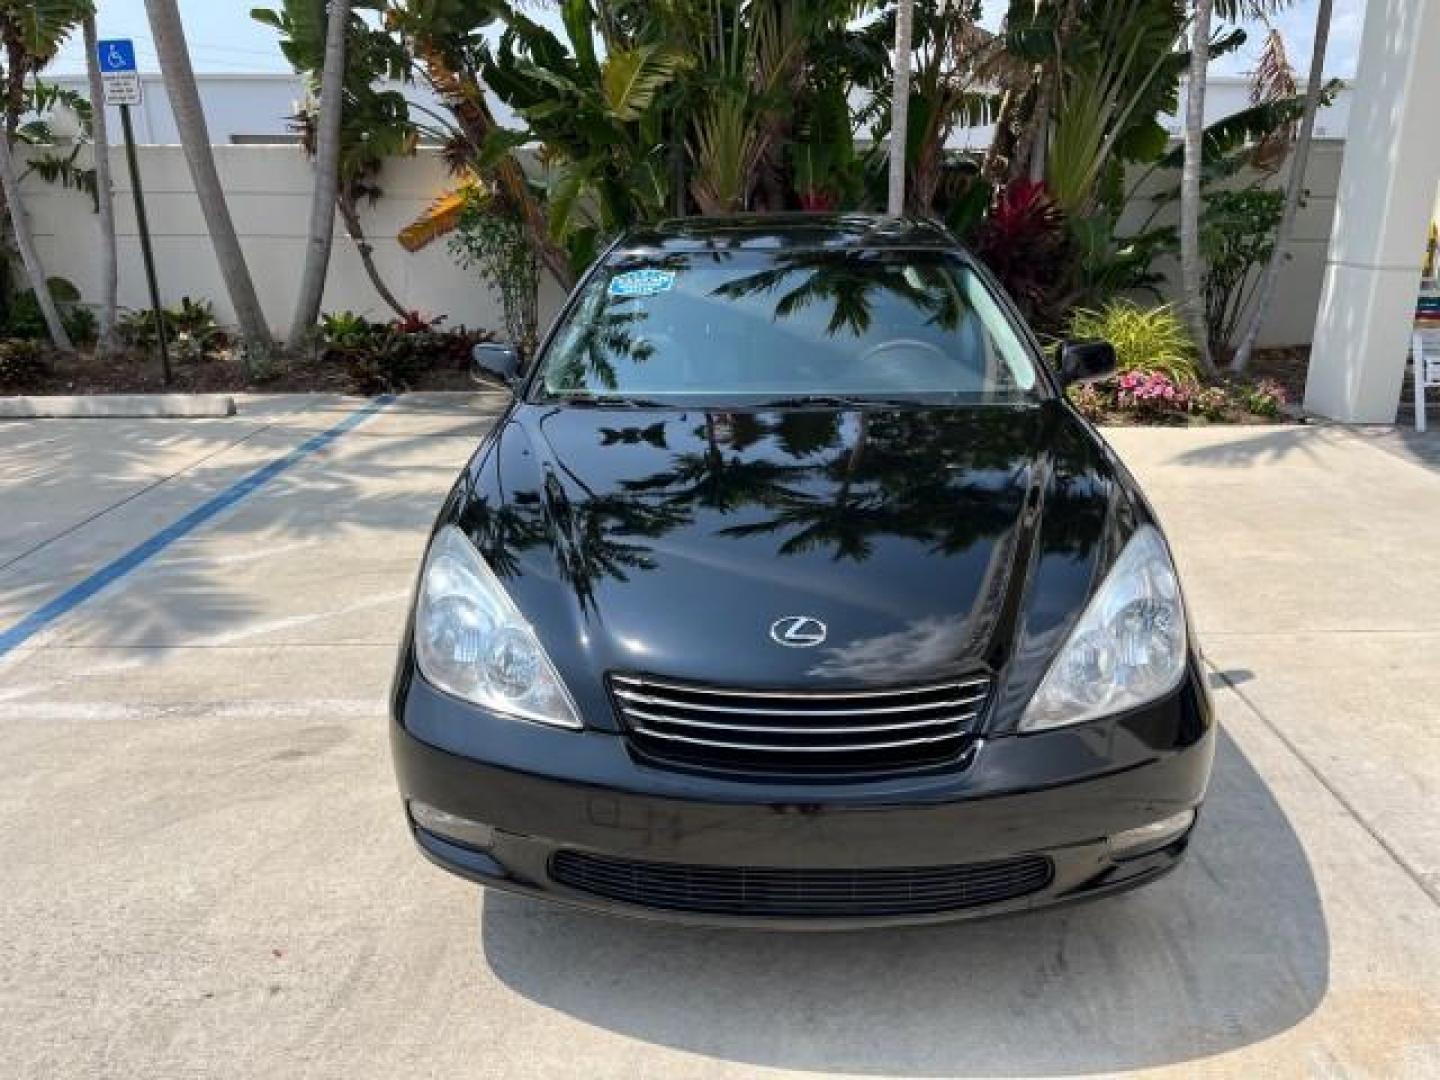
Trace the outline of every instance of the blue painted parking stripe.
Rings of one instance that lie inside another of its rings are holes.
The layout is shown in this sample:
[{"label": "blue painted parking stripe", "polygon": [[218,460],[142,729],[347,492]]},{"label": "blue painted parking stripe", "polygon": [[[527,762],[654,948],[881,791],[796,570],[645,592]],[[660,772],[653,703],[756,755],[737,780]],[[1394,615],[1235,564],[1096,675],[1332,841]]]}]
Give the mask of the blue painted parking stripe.
[{"label": "blue painted parking stripe", "polygon": [[200,526],[245,498],[263,485],[305,458],[319,451],[393,402],[393,395],[385,395],[354,411],[334,426],[313,436],[289,452],[248,475],[176,521],[96,571],[0,634],[0,659],[40,631]]}]

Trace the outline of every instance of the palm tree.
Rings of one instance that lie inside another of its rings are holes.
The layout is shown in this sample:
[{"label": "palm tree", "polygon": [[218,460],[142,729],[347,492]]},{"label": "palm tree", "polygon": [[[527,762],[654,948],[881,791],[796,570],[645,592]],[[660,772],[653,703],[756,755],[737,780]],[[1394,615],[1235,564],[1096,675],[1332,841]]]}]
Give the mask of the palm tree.
[{"label": "palm tree", "polygon": [[395,0],[386,7],[386,23],[410,52],[414,69],[453,116],[457,147],[464,147],[470,163],[496,190],[499,199],[521,220],[542,264],[558,284],[568,292],[578,278],[568,253],[554,235],[547,209],[537,197],[508,140],[511,134],[500,125],[492,111],[481,71],[491,50],[477,48],[471,38],[498,18],[507,30],[522,31],[531,20],[518,21],[508,5],[487,3],[436,4],[427,0]]},{"label": "palm tree", "polygon": [[350,0],[329,0],[316,136],[315,171],[304,269],[288,341],[289,348],[299,351],[310,335],[319,316],[333,239],[344,99],[346,43],[350,13]]},{"label": "palm tree", "polygon": [[1186,110],[1183,141],[1184,151],[1180,189],[1180,264],[1182,291],[1182,307],[1198,348],[1198,358],[1203,369],[1208,372],[1214,371],[1205,316],[1203,270],[1199,231],[1204,123],[1204,107],[1213,5],[1212,0],[1195,0],[1191,33],[1191,56],[1186,95]]},{"label": "palm tree", "polygon": [[64,352],[74,348],[59,316],[20,197],[11,146],[25,108],[27,79],[35,75],[52,57],[77,23],[93,13],[92,0],[49,0],[41,5],[32,0],[0,0],[0,39],[3,43],[5,66],[3,85],[3,123],[0,127],[0,193],[8,210],[16,247],[53,344]]},{"label": "palm tree", "polygon": [[21,200],[11,152],[9,135],[0,130],[0,187],[9,210],[16,245],[52,342],[57,349],[66,352],[73,351],[73,346],[61,320],[48,284]]},{"label": "palm tree", "polygon": [[101,284],[97,352],[102,355],[114,346],[118,281],[113,199],[103,88],[98,65],[96,28],[93,14],[87,14],[82,23],[89,89],[92,106],[92,145],[95,171],[97,211],[99,220],[101,245],[100,254]]},{"label": "palm tree", "polygon": [[273,344],[234,226],[216,168],[209,135],[193,73],[176,0],[144,0],[154,43],[178,132],[226,289],[244,338],[253,349],[266,352]]},{"label": "palm tree", "polygon": [[1293,231],[1296,214],[1302,193],[1317,112],[1323,93],[1323,71],[1334,0],[1318,0],[1315,31],[1300,132],[1291,163],[1281,220],[1277,230],[1274,248],[1259,285],[1256,299],[1233,360],[1233,369],[1241,373],[1246,369],[1273,297],[1284,255],[1283,248]]},{"label": "palm tree", "polygon": [[[332,24],[319,17],[321,0],[287,0],[279,9],[252,9],[252,18],[278,31],[281,50],[293,67],[313,84],[321,83],[321,111],[307,105],[291,118],[291,127],[301,138],[301,147],[310,158],[320,158],[321,112],[326,104],[341,100],[335,165],[333,209],[341,219],[375,291],[396,316],[403,319],[409,312],[381,277],[360,218],[361,199],[373,204],[383,193],[377,181],[388,157],[413,155],[420,135],[404,93],[380,87],[386,75],[404,67],[404,49],[382,29],[372,27],[353,14],[356,5],[349,2],[343,51],[343,79],[336,85],[325,72]],[[318,310],[309,316],[305,331],[314,323]],[[314,302],[318,305],[323,298],[323,282]],[[408,229],[398,239],[406,245]]]},{"label": "palm tree", "polygon": [[907,130],[910,87],[913,15],[913,0],[898,0],[894,54],[894,83],[892,91],[887,212],[891,217],[897,217],[904,213]]}]

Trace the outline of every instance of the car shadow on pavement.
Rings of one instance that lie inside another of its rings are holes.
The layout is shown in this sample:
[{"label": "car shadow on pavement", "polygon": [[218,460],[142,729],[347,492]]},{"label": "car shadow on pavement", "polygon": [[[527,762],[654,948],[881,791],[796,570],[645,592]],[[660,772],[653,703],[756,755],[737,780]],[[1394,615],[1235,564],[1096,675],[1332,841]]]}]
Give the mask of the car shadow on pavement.
[{"label": "car shadow on pavement", "polygon": [[490,891],[481,905],[481,942],[485,959],[498,978],[528,999],[624,1036],[757,1067],[911,1075],[1052,1075],[1109,1071],[1192,1061],[1266,1039],[1300,1022],[1324,998],[1329,970],[1328,934],[1315,881],[1298,839],[1268,788],[1232,741],[1222,733],[1210,795],[1189,859],[1170,877],[1133,893],[1027,916],[893,931],[806,934],[700,930],[610,918]]}]

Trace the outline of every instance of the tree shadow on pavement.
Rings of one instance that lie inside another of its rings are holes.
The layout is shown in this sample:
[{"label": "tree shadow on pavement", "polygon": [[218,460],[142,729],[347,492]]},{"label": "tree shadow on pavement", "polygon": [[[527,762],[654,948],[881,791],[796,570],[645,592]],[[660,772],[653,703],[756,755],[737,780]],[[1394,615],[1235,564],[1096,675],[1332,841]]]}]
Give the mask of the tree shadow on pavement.
[{"label": "tree shadow on pavement", "polygon": [[[464,462],[494,420],[499,401],[437,399],[433,396],[387,408],[274,477],[93,597],[60,627],[61,637],[94,646],[150,648],[152,660],[179,644],[263,641],[273,627],[338,616],[393,593],[404,603],[428,526]],[[237,484],[355,412],[360,400],[288,399],[270,400],[230,421],[36,421],[28,429],[6,428],[3,444],[15,450],[0,489],[24,490],[35,527],[14,541],[15,553],[0,572],[0,630]],[[77,526],[65,515],[66,499],[91,487],[104,493],[86,515],[113,501],[115,505]],[[150,460],[168,445],[167,464]]]},{"label": "tree shadow on pavement", "polygon": [[796,934],[695,930],[610,918],[491,892],[482,904],[481,945],[491,969],[512,989],[539,1004],[632,1038],[753,1066],[923,1076],[970,1074],[1021,1076],[1103,1072],[1192,1061],[1263,1040],[1296,1025],[1323,1000],[1330,972],[1328,934],[1314,878],[1298,839],[1268,788],[1231,740],[1221,735],[1210,796],[1188,861],[1170,877],[1130,894],[1031,915],[929,928],[837,934]]},{"label": "tree shadow on pavement", "polygon": [[1287,425],[1263,429],[1263,433],[1198,445],[1176,455],[1169,463],[1181,465],[1205,465],[1234,468],[1273,464],[1298,457],[1312,463],[1319,461],[1314,448],[1315,440],[1335,437],[1333,432],[1327,433],[1322,425]]}]

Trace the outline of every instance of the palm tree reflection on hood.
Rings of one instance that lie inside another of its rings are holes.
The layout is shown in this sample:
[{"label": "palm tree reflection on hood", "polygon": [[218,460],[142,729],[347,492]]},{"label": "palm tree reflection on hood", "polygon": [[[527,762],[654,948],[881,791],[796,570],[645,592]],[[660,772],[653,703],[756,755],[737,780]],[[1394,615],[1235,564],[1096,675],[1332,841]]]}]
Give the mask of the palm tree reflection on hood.
[{"label": "palm tree reflection on hood", "polygon": [[[955,461],[954,432],[936,417],[896,412],[872,415],[855,413],[856,432],[849,446],[824,458],[811,471],[820,480],[771,504],[774,515],[721,529],[721,535],[741,538],[776,534],[782,537],[776,552],[784,556],[829,549],[834,560],[863,561],[871,556],[875,536],[902,537],[926,544],[931,552],[960,553],[981,537],[1004,531],[1014,521],[1013,499],[997,498],[999,490],[1020,491],[1027,465],[1016,463],[1012,452],[993,462],[981,461],[987,437],[981,432],[970,447],[961,448],[962,457],[975,457],[961,465]],[[987,427],[979,414],[969,420]]]},{"label": "palm tree reflection on hood", "polygon": [[[504,579],[542,570],[526,558],[527,551],[549,549],[561,577],[571,586],[585,610],[594,610],[596,589],[603,579],[622,580],[660,568],[655,541],[680,535],[684,545],[775,538],[774,557],[828,554],[835,561],[863,562],[873,555],[877,540],[904,538],[936,554],[960,555],[978,543],[999,538],[1014,528],[1030,473],[1037,415],[1030,409],[972,409],[960,414],[919,410],[706,413],[700,425],[677,415],[665,423],[601,429],[592,449],[547,469],[539,490],[510,490],[497,498],[475,491],[464,523],[496,573]],[[662,453],[671,446],[664,467],[646,474],[617,476],[604,464],[609,454]]]},{"label": "palm tree reflection on hood", "polygon": [[654,539],[689,523],[683,509],[611,493],[593,493],[579,499],[568,496],[558,478],[551,474],[540,490],[512,491],[501,501],[475,493],[463,521],[471,539],[497,576],[508,580],[522,575],[527,551],[548,547],[555,556],[560,577],[572,587],[583,609],[593,610],[596,582],[607,577],[626,582],[631,572],[652,570],[657,566],[651,548],[641,541]]}]

